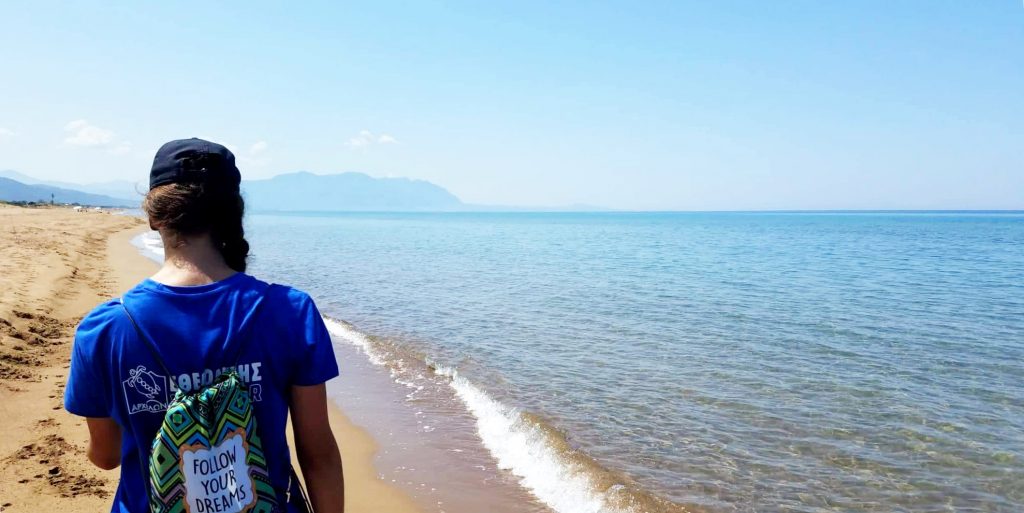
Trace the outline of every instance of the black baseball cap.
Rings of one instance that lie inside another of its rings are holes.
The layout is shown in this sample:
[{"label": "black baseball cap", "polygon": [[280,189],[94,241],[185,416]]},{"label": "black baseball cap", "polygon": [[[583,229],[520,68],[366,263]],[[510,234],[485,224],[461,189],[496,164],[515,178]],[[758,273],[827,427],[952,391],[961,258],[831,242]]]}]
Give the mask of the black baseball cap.
[{"label": "black baseball cap", "polygon": [[223,145],[196,138],[171,141],[160,147],[156,153],[150,175],[150,189],[169,183],[199,183],[224,186],[236,190],[240,189],[240,173],[235,163],[235,155]]}]

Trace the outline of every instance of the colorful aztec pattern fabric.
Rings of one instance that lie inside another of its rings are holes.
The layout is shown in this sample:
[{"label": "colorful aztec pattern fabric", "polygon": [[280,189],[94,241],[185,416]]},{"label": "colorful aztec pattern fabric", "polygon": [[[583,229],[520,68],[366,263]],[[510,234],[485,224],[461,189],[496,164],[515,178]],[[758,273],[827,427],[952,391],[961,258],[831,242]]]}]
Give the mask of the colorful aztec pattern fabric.
[{"label": "colorful aztec pattern fabric", "polygon": [[150,508],[153,513],[274,513],[282,511],[269,478],[248,388],[233,370],[218,376],[211,385],[191,392],[178,391],[169,405],[160,428],[152,444],[149,462]]}]

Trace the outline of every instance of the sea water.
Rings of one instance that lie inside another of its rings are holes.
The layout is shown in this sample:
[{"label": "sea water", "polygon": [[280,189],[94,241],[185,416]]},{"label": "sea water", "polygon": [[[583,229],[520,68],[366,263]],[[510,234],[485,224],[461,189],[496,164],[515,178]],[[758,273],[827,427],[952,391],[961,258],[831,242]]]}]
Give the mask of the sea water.
[{"label": "sea water", "polygon": [[354,344],[377,362],[420,360],[423,366],[391,365],[391,377],[413,387],[445,386],[476,426],[473,440],[497,460],[499,468],[548,508],[561,512],[691,508],[715,511],[1024,511],[1024,213],[823,213],[520,213],[252,215],[247,219],[256,275],[302,287],[314,296],[337,336]]}]

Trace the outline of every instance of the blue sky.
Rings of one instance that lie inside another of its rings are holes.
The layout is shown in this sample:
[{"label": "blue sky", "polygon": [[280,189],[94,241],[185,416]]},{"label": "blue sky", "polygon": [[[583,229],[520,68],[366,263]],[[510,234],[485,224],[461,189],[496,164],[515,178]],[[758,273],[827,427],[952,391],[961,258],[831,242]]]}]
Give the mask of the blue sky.
[{"label": "blue sky", "polygon": [[87,3],[5,2],[0,5],[0,167],[41,178],[85,182],[119,179],[145,180],[154,150],[166,140],[197,135],[226,143],[237,151],[244,176],[256,179],[301,169],[321,173],[360,171],[376,176],[404,176],[434,181],[470,203],[532,206],[586,204],[628,209],[1024,208],[1024,4],[1019,0],[953,1],[761,2],[386,2],[332,3],[239,2],[227,5],[179,2]]}]

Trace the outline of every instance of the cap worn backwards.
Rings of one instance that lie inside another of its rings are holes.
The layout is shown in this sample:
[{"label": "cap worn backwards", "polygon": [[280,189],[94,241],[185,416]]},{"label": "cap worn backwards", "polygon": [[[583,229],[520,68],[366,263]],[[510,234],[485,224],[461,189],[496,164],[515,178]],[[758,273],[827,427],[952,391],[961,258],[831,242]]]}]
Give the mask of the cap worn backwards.
[{"label": "cap worn backwards", "polygon": [[196,138],[171,141],[163,145],[156,153],[150,175],[150,190],[158,186],[171,183],[195,183],[223,185],[238,191],[240,183],[240,173],[235,163],[235,156],[225,146],[212,142]]}]

